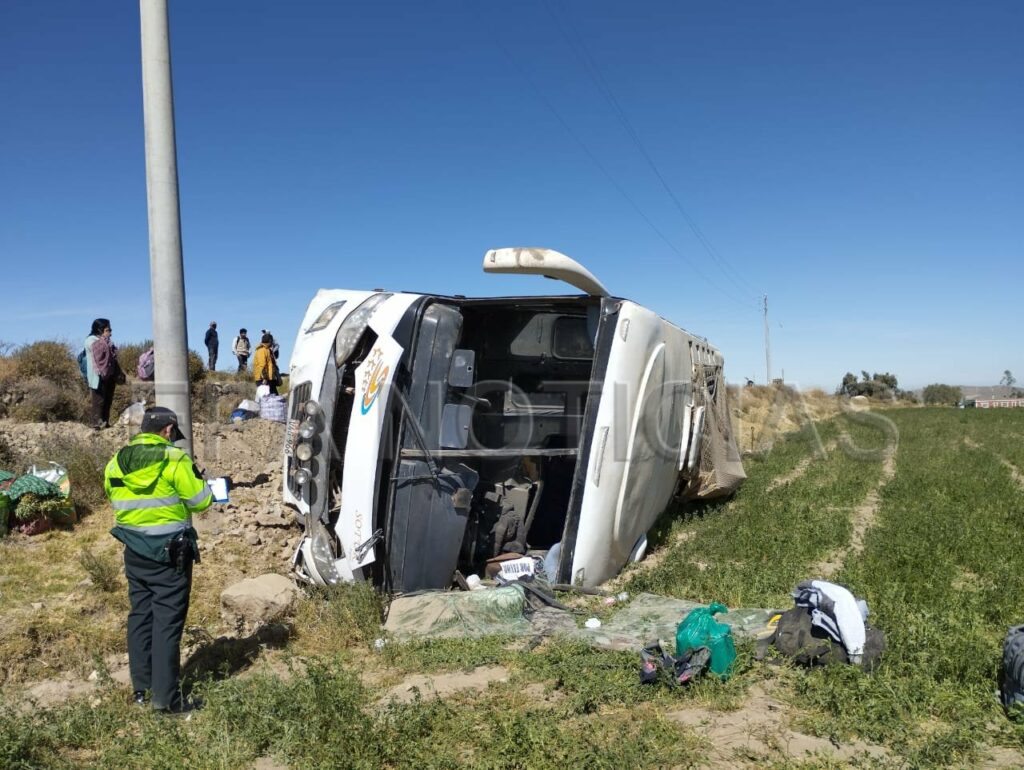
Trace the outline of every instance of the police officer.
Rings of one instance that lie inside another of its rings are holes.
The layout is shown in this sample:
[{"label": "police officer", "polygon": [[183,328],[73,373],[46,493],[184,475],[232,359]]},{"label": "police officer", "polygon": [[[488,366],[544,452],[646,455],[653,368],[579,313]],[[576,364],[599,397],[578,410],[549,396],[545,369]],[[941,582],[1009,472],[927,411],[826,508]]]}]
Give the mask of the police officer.
[{"label": "police officer", "polygon": [[116,525],[110,533],[125,545],[124,559],[131,609],[128,619],[128,651],[134,703],[144,705],[147,691],[151,692],[153,709],[168,713],[185,713],[201,706],[199,699],[184,700],[180,691],[180,642],[189,605],[193,562],[199,562],[197,535],[190,516],[209,507],[214,496],[191,458],[172,444],[183,438],[175,412],[161,406],[146,410],[139,433],[108,462],[105,471],[105,491],[116,513]]}]

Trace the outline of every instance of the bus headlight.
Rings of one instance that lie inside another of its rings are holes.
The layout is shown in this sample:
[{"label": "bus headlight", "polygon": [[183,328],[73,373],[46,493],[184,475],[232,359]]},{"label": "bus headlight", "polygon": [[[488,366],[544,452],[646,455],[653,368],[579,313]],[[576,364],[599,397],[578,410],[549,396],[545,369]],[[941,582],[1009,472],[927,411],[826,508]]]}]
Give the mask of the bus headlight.
[{"label": "bus headlight", "polygon": [[335,343],[335,357],[336,365],[340,366],[348,360],[365,329],[369,318],[377,307],[392,296],[391,292],[371,296],[358,306],[342,323],[337,333]]},{"label": "bus headlight", "polygon": [[312,325],[305,330],[307,334],[322,330],[328,326],[340,310],[347,302],[343,300],[331,304],[322,311]]},{"label": "bus headlight", "polygon": [[[311,444],[307,442],[301,442],[295,448],[294,455],[300,462],[309,462],[313,455],[313,448]],[[301,473],[306,469],[299,469],[296,473],[296,477],[300,471]]]}]

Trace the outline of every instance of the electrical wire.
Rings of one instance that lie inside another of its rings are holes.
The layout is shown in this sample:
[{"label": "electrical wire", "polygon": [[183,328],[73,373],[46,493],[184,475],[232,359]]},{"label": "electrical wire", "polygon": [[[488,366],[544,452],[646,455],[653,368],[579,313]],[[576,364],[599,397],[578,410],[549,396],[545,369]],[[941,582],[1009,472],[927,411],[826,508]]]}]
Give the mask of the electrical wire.
[{"label": "electrical wire", "polygon": [[[544,4],[559,30],[585,71],[617,118],[639,152],[698,241],[718,266],[724,276],[729,279],[738,290],[754,298],[759,294],[743,278],[741,274],[725,259],[709,240],[683,205],[647,150],[616,96],[607,82],[581,34],[567,16],[565,25],[554,8],[552,0],[544,0]],[[566,29],[566,24],[572,32],[572,37]]]},{"label": "electrical wire", "polygon": [[730,291],[724,288],[712,279],[690,258],[677,247],[654,222],[616,179],[591,149],[573,130],[561,113],[548,98],[525,69],[519,63],[492,28],[491,36],[496,46],[500,48],[511,64],[530,86],[539,100],[546,106],[569,136],[584,152],[610,183],[662,241],[681,259],[688,264],[694,273],[710,286],[734,303],[747,310],[752,309],[750,302],[739,298]]}]

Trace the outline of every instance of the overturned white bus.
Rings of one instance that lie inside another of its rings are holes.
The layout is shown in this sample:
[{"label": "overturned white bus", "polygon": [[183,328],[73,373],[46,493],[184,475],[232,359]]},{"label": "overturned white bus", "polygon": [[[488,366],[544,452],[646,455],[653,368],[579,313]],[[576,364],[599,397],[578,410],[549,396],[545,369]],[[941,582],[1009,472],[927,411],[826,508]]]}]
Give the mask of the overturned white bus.
[{"label": "overturned white bus", "polygon": [[485,254],[484,271],[541,274],[585,290],[585,295],[476,298],[378,291],[320,290],[310,303],[292,357],[285,453],[284,499],[305,526],[305,535],[292,561],[298,577],[319,584],[365,579],[393,593],[451,586],[456,569],[467,575],[481,572],[487,560],[508,553],[551,554],[552,581],[594,586],[615,575],[626,563],[643,557],[648,529],[674,498],[710,497],[730,493],[745,478],[728,417],[722,355],[708,344],[631,301],[612,297],[590,273],[565,255],[545,249],[498,249]]}]

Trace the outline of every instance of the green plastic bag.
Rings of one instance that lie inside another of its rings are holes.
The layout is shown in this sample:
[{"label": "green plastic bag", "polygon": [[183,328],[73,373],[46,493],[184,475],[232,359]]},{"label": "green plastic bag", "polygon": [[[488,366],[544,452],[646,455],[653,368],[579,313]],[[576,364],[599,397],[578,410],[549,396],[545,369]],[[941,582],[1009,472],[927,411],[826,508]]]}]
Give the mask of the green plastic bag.
[{"label": "green plastic bag", "polygon": [[715,620],[714,615],[728,612],[728,607],[715,601],[708,607],[699,607],[691,610],[677,627],[676,638],[676,656],[680,656],[693,649],[700,647],[708,647],[711,652],[710,671],[723,679],[727,678],[730,669],[736,657],[730,626]]}]

